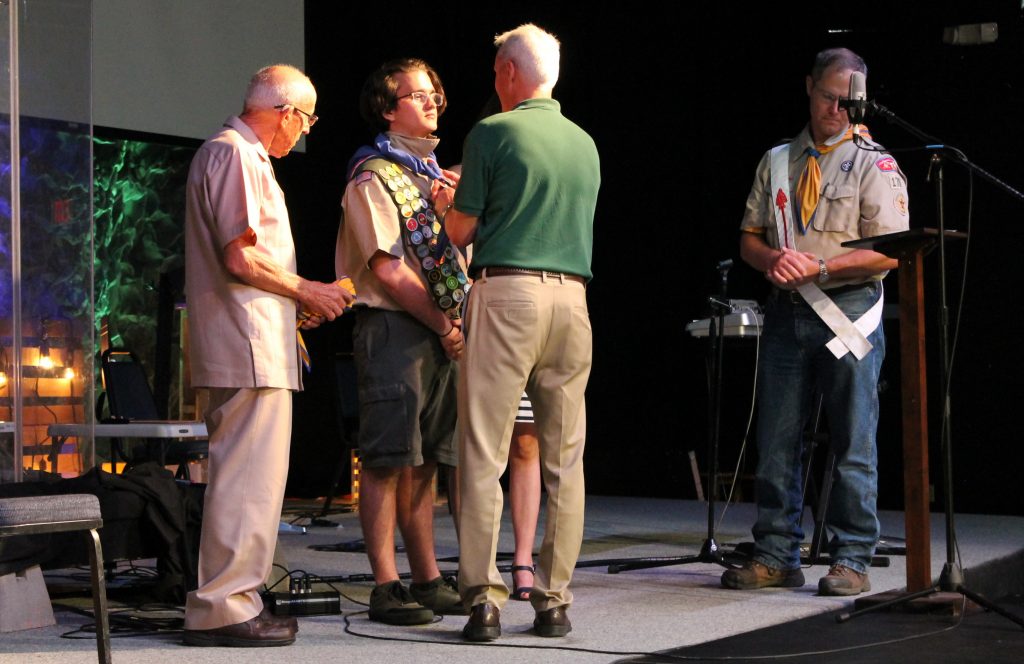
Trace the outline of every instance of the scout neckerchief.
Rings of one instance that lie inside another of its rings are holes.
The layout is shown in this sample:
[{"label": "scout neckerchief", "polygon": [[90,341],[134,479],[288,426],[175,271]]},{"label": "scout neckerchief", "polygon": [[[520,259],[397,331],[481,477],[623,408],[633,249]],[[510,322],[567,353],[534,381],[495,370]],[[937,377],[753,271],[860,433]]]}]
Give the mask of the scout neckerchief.
[{"label": "scout neckerchief", "polygon": [[424,175],[432,179],[445,179],[433,152],[429,153],[423,160],[403,150],[392,145],[390,138],[382,132],[375,139],[373,146],[364,146],[358,149],[348,163],[348,180],[354,179],[356,172],[356,168],[363,162],[372,157],[381,157],[389,161],[400,164],[408,168],[418,175]]},{"label": "scout neckerchief", "polygon": [[[871,351],[872,345],[866,338],[880,324],[884,298],[884,293],[880,294],[878,301],[854,323],[845,314],[815,283],[811,282],[796,288],[819,317],[836,336],[825,345],[838,360],[850,351],[859,361]],[[776,227],[778,246],[795,249],[795,238],[790,231],[793,225],[792,205],[786,194],[789,189],[789,142],[772,149],[770,163],[771,190],[775,205]],[[848,139],[844,135],[832,145],[836,146]]]},{"label": "scout neckerchief", "polygon": [[[806,234],[808,227],[813,216],[820,197],[821,172],[817,158],[829,153],[847,141],[852,140],[855,128],[851,125],[843,135],[831,138],[825,142],[816,146],[807,148],[808,156],[805,168],[798,182],[797,193],[801,223],[799,229],[802,234]],[[859,135],[870,139],[866,126],[860,125]]]},{"label": "scout neckerchief", "polygon": [[424,200],[420,191],[403,168],[434,179],[445,179],[432,152],[424,159],[420,159],[391,144],[387,136],[379,134],[373,147],[367,146],[360,149],[349,162],[349,176],[351,180],[361,173],[372,173],[380,177],[387,188],[398,211],[399,222],[406,245],[412,247],[437,306],[453,319],[461,318],[462,305],[469,289],[469,284],[448,238],[440,217],[433,208],[432,201]]}]

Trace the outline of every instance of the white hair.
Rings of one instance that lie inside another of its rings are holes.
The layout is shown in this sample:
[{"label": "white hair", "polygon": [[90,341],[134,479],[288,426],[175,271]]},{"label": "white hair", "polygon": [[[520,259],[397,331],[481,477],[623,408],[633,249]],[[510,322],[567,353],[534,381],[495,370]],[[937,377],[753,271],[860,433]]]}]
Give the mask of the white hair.
[{"label": "white hair", "polygon": [[556,37],[533,24],[528,23],[496,36],[494,43],[497,49],[497,58],[514,61],[518,71],[529,81],[539,87],[550,89],[554,87],[559,75],[560,44]]},{"label": "white hair", "polygon": [[290,65],[278,64],[265,67],[256,72],[251,79],[247,89],[244,101],[245,111],[270,109],[283,104],[299,104],[315,100],[316,94],[310,79],[298,69]]}]

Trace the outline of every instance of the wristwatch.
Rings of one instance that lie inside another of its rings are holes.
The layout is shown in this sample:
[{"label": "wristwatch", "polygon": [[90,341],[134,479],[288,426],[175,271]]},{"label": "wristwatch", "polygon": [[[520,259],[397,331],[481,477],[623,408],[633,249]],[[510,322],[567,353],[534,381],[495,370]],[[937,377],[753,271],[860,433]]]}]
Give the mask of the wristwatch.
[{"label": "wristwatch", "polygon": [[818,262],[819,268],[818,283],[823,284],[827,282],[830,278],[827,268],[825,260],[819,258]]}]

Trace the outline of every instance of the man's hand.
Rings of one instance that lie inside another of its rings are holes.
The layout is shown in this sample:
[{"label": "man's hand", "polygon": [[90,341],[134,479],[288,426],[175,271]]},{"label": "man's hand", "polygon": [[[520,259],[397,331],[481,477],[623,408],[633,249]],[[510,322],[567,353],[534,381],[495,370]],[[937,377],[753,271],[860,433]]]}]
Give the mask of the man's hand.
[{"label": "man's hand", "polygon": [[344,310],[354,302],[355,296],[337,282],[327,283],[304,280],[299,284],[297,298],[301,306],[302,312],[310,316],[303,324],[303,329],[308,329],[305,323],[311,323],[310,327],[315,327],[319,322],[312,324],[316,317],[328,320],[333,320],[342,314]]},{"label": "man's hand", "polygon": [[438,180],[434,180],[431,185],[431,196],[437,214],[443,217],[451,207],[453,203],[455,195],[455,187],[447,185]]},{"label": "man's hand", "polygon": [[443,169],[442,168],[442,172],[445,177],[455,185],[457,186],[461,178],[461,174],[457,172],[449,170]]},{"label": "man's hand", "polygon": [[309,314],[302,312],[299,316],[299,323],[298,327],[302,330],[309,330],[320,326],[325,320],[322,316],[314,314]]},{"label": "man's hand", "polygon": [[451,321],[452,327],[447,334],[440,336],[442,345],[447,357],[453,361],[459,361],[465,349],[465,341],[461,329],[461,319],[456,319]]},{"label": "man's hand", "polygon": [[783,247],[774,258],[765,272],[766,278],[779,288],[790,290],[815,280],[819,274],[818,258],[814,255],[806,252],[800,252]]}]

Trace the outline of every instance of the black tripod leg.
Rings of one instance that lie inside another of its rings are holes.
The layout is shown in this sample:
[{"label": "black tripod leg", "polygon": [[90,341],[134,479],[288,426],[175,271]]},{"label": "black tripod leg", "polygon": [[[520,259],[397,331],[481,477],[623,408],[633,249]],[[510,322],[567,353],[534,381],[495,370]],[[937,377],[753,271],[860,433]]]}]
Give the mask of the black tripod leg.
[{"label": "black tripod leg", "polygon": [[836,461],[827,437],[820,434],[824,395],[816,392],[814,416],[810,423],[810,430],[805,432],[806,446],[806,464],[801,503],[802,507],[806,501],[808,488],[812,485],[814,455],[819,443],[824,442],[828,451],[825,463],[825,471],[820,485],[815,492],[816,496],[815,507],[813,512],[814,526],[810,548],[807,556],[802,559],[802,563],[812,565],[824,562],[821,555],[825,540],[826,515],[832,486]]},{"label": "black tripod leg", "polygon": [[837,614],[835,619],[837,623],[842,623],[865,614],[885,609],[903,604],[919,598],[933,594],[939,591],[939,587],[936,586],[915,592],[906,594],[888,601],[883,602],[861,609],[851,612],[845,612]]},{"label": "black tripod leg", "polygon": [[999,614],[1018,625],[1024,628],[1024,618],[1021,617],[1007,611],[983,596],[970,590],[961,585],[957,590],[970,600],[987,609]]},{"label": "black tripod leg", "polygon": [[339,464],[332,479],[332,482],[325,498],[324,504],[318,516],[322,518],[326,517],[329,513],[340,484],[344,468],[343,460]]},{"label": "black tripod leg", "polygon": [[827,521],[827,512],[834,479],[836,460],[835,454],[830,448],[825,461],[825,469],[814,516],[815,525],[807,563],[814,565],[824,561],[822,553],[827,537],[826,529]]}]

